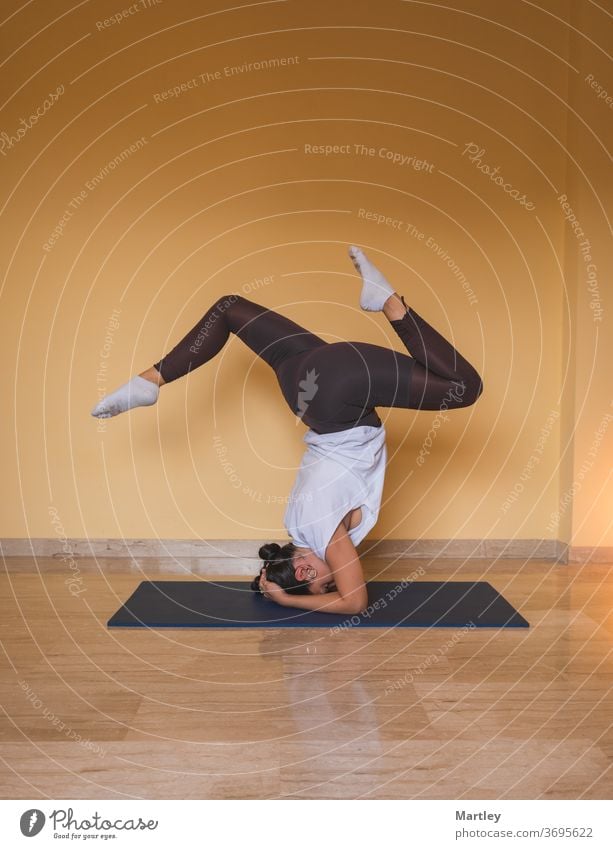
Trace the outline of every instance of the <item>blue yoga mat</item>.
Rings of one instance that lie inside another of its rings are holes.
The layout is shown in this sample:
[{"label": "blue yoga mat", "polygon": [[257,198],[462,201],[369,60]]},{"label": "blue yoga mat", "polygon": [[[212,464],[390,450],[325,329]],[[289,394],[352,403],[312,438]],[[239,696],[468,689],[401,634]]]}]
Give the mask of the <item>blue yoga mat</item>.
[{"label": "blue yoga mat", "polygon": [[420,581],[407,583],[380,581],[367,582],[369,605],[362,615],[330,614],[281,606],[250,590],[250,582],[204,581],[142,581],[131,596],[107,623],[107,627],[143,627],[156,628],[179,627],[214,628],[355,627],[529,627],[529,623],[487,582],[430,582]]}]

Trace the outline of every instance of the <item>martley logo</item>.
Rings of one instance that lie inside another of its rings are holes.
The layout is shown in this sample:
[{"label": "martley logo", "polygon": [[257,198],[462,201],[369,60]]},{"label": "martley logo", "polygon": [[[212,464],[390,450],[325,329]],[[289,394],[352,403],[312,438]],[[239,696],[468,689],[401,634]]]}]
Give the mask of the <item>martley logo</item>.
[{"label": "martley logo", "polygon": [[29,837],[33,837],[40,833],[45,823],[45,815],[38,809],[30,809],[23,813],[20,820],[20,828],[23,835]]}]

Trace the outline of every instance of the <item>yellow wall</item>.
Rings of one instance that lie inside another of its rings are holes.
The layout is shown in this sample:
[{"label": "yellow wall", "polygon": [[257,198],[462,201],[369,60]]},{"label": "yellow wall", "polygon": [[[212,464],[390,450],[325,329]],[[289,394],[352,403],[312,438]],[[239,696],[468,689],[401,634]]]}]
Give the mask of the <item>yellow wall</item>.
[{"label": "yellow wall", "polygon": [[570,308],[564,311],[563,357],[566,366],[561,380],[564,399],[560,491],[554,513],[558,514],[564,538],[570,538],[574,546],[611,546],[613,538],[613,398],[611,367],[613,360],[613,337],[611,333],[611,281],[613,274],[610,227],[611,187],[610,147],[613,104],[613,83],[608,55],[599,46],[603,14],[592,4],[571,4],[571,23],[574,29],[571,45],[571,60],[580,73],[569,74],[569,102],[578,115],[569,117],[567,138],[568,158],[565,192],[580,229],[576,233],[568,224],[565,229],[565,283]]},{"label": "yellow wall", "polygon": [[[373,538],[558,538],[576,545],[613,545],[610,522],[612,436],[605,432],[594,467],[582,480],[574,503],[560,511],[560,500],[576,479],[602,417],[611,408],[610,256],[605,212],[610,195],[605,146],[612,110],[584,80],[587,73],[613,93],[610,67],[592,42],[601,42],[605,15],[587,2],[558,2],[554,15],[527,5],[463,1],[458,12],[417,4],[267,3],[214,15],[220,3],[153,4],[107,26],[102,21],[131,5],[48,3],[43,14],[27,7],[3,26],[11,50],[18,46],[3,75],[3,130],[10,136],[58,85],[65,91],[19,141],[3,148],[4,199],[1,377],[6,413],[0,420],[5,490],[0,537],[53,537],[50,507],[56,510],[68,537],[276,538],[301,452],[304,430],[284,405],[272,372],[235,338],[214,362],[162,390],[160,404],[100,424],[88,414],[97,399],[161,357],[222,293],[237,292],[278,310],[329,340],[360,339],[403,349],[383,317],[358,311],[358,281],[345,251],[351,242],[363,246],[411,305],[457,345],[483,375],[486,390],[476,406],[453,412],[437,431],[426,463],[415,460],[437,414],[381,409],[388,431],[389,464],[383,511]],[[581,258],[558,199],[563,192],[589,236],[596,258],[602,319],[596,320]],[[466,146],[472,143],[525,201],[515,200],[471,162]],[[226,76],[226,66],[296,56],[294,64]],[[135,142],[137,147],[93,188],[95,174]],[[306,153],[304,145],[349,145],[348,153]],[[385,159],[384,150],[422,161],[419,169]],[[402,222],[396,226],[365,219],[362,209]],[[162,92],[197,78],[180,96],[163,99]],[[64,215],[64,232],[47,251],[43,247]],[[456,273],[427,243],[433,239],[456,265]],[[31,36],[64,12],[69,13],[28,42]]]}]

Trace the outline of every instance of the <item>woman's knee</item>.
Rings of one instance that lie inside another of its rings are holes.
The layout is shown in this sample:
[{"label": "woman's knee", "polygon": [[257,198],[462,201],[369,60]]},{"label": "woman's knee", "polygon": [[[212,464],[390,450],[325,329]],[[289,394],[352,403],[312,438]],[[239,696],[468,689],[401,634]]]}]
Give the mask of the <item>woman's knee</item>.
[{"label": "woman's knee", "polygon": [[470,406],[476,402],[483,392],[483,382],[476,370],[473,374],[468,375],[457,384],[454,390],[454,395],[460,406],[465,407]]},{"label": "woman's knee", "polygon": [[227,294],[219,297],[213,307],[213,315],[217,318],[223,318],[231,332],[235,332],[240,328],[244,322],[242,314],[241,304],[244,300],[240,295],[234,294]]},{"label": "woman's knee", "polygon": [[228,294],[220,296],[216,302],[214,306],[215,311],[224,312],[228,310],[235,304],[242,299],[240,295],[234,294]]}]

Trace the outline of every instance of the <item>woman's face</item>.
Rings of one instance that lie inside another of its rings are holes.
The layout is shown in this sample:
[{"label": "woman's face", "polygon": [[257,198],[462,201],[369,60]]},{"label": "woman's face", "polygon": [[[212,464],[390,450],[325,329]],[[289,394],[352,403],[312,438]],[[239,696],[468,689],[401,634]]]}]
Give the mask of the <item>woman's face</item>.
[{"label": "woman's face", "polygon": [[325,593],[336,589],[333,574],[330,568],[326,562],[318,557],[311,551],[303,550],[299,550],[294,556],[293,563],[296,577],[298,581],[309,581],[309,591],[314,594]]}]

